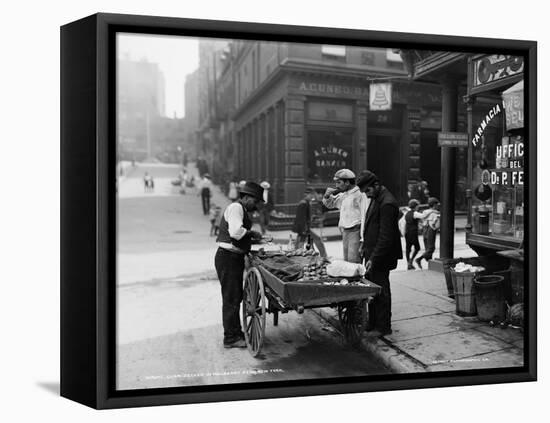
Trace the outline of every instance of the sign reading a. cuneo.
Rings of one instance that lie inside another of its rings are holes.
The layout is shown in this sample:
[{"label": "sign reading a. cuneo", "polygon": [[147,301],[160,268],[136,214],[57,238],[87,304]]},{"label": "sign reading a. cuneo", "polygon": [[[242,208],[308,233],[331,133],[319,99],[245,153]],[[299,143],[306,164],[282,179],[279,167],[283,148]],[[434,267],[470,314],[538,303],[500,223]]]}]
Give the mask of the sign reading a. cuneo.
[{"label": "sign reading a. cuneo", "polygon": [[452,132],[438,132],[438,145],[441,147],[468,147],[468,133]]}]

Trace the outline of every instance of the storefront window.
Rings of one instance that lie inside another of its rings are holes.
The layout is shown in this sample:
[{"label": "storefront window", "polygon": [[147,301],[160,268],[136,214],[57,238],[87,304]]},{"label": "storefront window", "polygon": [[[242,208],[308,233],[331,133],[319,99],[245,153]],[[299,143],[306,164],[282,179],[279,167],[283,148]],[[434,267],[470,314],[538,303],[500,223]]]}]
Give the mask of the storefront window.
[{"label": "storefront window", "polygon": [[506,136],[502,138],[501,145],[497,146],[495,155],[496,157],[496,167],[491,172],[491,183],[493,187],[493,197],[492,202],[493,222],[492,233],[496,236],[508,236],[517,238],[523,236],[523,194],[524,172],[523,164],[524,148],[524,140],[522,136]]},{"label": "storefront window", "polygon": [[474,199],[472,211],[473,232],[485,235],[522,239],[524,232],[523,220],[524,212],[523,186],[524,182],[524,161],[525,139],[521,134],[522,128],[513,128],[507,133],[504,127],[505,115],[494,121],[499,124],[491,131],[488,126],[480,139],[480,143],[474,147],[474,158],[473,187]]},{"label": "storefront window", "polygon": [[472,209],[472,214],[473,232],[488,236],[492,232],[493,212],[492,208],[493,200],[493,192],[495,187],[491,180],[491,170],[496,168],[496,156],[497,146],[500,145],[503,132],[503,127],[502,106],[499,102],[499,98],[495,97],[495,103],[484,103],[476,105],[473,116],[474,128],[474,133],[477,135],[476,142],[473,146],[473,153],[472,190],[473,194]]},{"label": "storefront window", "polygon": [[307,146],[308,168],[307,177],[309,182],[326,182],[331,183],[335,172],[339,169],[344,168],[352,168],[352,132],[327,130],[309,130],[307,133]]},{"label": "storefront window", "polygon": [[353,120],[353,106],[349,104],[316,102],[310,102],[308,105],[308,116],[309,120],[320,121],[347,122],[351,123]]}]

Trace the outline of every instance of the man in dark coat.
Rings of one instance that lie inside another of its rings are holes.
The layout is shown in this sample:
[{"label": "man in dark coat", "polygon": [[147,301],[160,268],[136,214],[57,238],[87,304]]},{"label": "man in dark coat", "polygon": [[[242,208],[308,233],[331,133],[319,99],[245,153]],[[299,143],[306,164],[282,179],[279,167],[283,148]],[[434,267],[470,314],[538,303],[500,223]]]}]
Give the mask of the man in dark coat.
[{"label": "man in dark coat", "polygon": [[359,176],[357,183],[361,191],[365,193],[371,200],[365,219],[362,249],[368,279],[382,287],[381,293],[375,299],[370,310],[371,326],[382,335],[391,334],[391,295],[389,277],[389,272],[397,267],[397,261],[403,257],[398,222],[399,207],[397,201],[387,188],[380,184],[377,175],[365,169]]}]

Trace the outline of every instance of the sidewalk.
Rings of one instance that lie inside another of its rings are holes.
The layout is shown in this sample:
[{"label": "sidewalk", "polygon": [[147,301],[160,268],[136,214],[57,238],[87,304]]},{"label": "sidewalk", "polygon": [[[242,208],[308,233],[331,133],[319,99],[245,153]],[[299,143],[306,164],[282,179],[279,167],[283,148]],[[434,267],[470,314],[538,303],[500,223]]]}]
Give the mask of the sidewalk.
[{"label": "sidewalk", "polygon": [[[523,365],[523,335],[520,329],[492,327],[486,322],[481,322],[475,317],[461,317],[455,314],[455,302],[448,297],[443,274],[428,270],[416,271],[395,271],[390,274],[392,294],[392,334],[380,338],[369,336],[367,332],[361,344],[362,348],[375,356],[395,373],[425,372],[507,367],[519,367]],[[324,308],[313,310],[336,328],[340,327],[336,309]]]},{"label": "sidewalk", "polygon": [[[335,226],[330,226],[328,227],[323,227],[322,230],[318,228],[313,228],[313,231],[317,234],[323,237],[323,242],[341,240],[342,238],[339,228]],[[270,234],[274,236],[273,243],[284,244],[288,243],[289,235],[290,237],[291,233],[294,239],[297,235],[289,230],[280,230],[276,231],[269,231]],[[467,221],[466,223],[466,216],[456,216],[455,219],[455,230],[458,232],[464,232]]]}]

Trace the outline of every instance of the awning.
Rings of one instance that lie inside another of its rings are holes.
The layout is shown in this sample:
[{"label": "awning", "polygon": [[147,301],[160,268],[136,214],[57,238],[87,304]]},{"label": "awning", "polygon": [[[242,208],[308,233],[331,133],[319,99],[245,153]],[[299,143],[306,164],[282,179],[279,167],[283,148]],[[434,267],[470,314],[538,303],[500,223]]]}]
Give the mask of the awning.
[{"label": "awning", "polygon": [[503,103],[506,119],[506,129],[507,131],[524,127],[524,82],[522,79],[521,81],[510,87],[502,93]]}]

